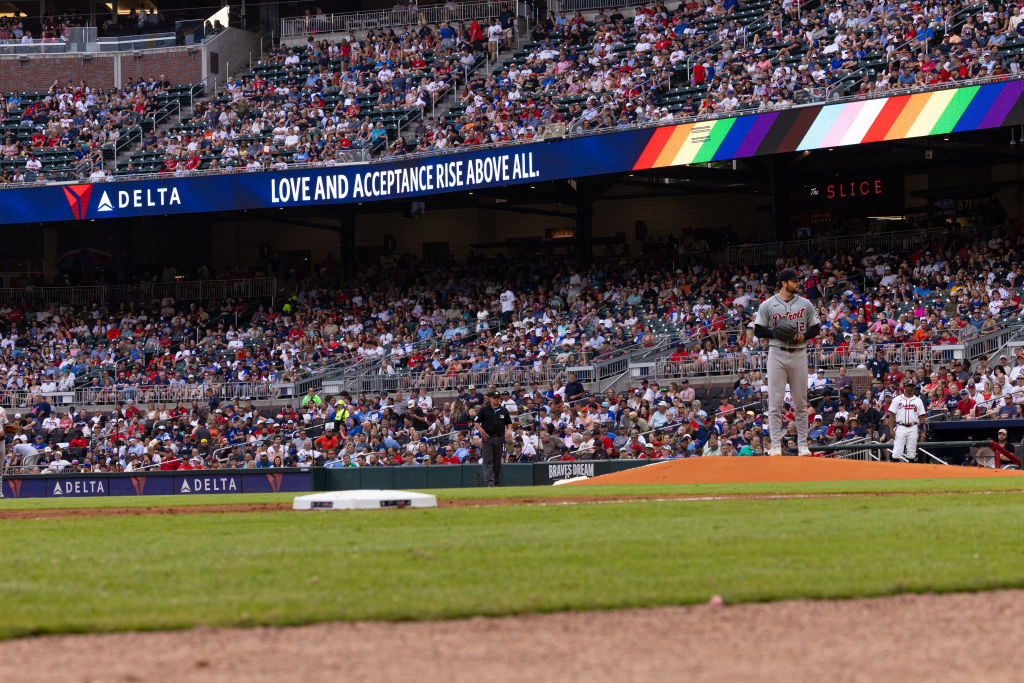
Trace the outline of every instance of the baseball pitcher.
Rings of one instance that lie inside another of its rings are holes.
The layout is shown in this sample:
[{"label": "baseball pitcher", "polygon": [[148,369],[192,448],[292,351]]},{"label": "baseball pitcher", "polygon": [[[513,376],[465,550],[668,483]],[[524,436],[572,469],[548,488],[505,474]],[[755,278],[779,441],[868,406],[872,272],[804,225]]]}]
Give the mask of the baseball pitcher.
[{"label": "baseball pitcher", "polygon": [[912,379],[906,379],[903,384],[904,394],[894,397],[889,407],[888,411],[893,423],[894,440],[892,458],[904,462],[913,462],[916,458],[916,452],[920,427],[922,427],[926,410],[920,397],[914,394],[915,385]]},{"label": "baseball pitcher", "polygon": [[780,288],[777,294],[762,302],[755,319],[754,336],[769,339],[767,371],[769,410],[769,433],[771,444],[769,455],[778,456],[782,454],[781,443],[783,433],[781,415],[787,381],[794,402],[798,454],[805,457],[811,454],[807,444],[808,432],[807,387],[808,383],[806,341],[818,335],[820,331],[819,319],[811,302],[797,294],[802,282],[794,269],[786,268],[779,274]]}]

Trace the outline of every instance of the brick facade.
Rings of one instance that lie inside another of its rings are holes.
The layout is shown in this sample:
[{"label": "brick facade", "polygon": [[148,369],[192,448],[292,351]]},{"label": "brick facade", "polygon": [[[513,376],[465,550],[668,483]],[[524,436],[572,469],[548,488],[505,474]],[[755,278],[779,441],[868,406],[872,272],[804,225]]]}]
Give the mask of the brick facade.
[{"label": "brick facade", "polygon": [[92,87],[107,89],[117,87],[129,79],[156,77],[163,73],[174,85],[200,82],[202,78],[203,51],[192,48],[175,48],[163,50],[152,50],[143,52],[93,53],[90,59],[83,59],[81,55],[28,55],[24,57],[0,57],[0,92],[46,91],[56,79],[62,84],[70,81],[77,84],[81,79]]},{"label": "brick facade", "polygon": [[136,53],[135,57],[129,53],[121,53],[121,74],[122,82],[140,77],[147,79],[164,74],[173,85],[181,85],[202,82],[202,69],[203,51],[193,48],[181,48],[174,50],[158,50]]}]

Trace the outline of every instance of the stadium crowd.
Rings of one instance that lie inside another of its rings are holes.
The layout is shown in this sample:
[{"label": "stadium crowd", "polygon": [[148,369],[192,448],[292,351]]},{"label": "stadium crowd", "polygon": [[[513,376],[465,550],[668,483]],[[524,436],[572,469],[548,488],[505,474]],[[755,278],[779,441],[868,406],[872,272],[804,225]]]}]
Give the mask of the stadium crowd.
[{"label": "stadium crowd", "polygon": [[[472,412],[485,391],[497,391],[517,422],[512,458],[649,455],[648,448],[675,456],[702,454],[715,442],[754,450],[764,406],[763,351],[748,332],[752,313],[774,285],[772,273],[709,267],[693,253],[694,244],[676,240],[662,244],[649,262],[615,253],[588,271],[561,271],[546,262],[518,263],[476,257],[460,267],[398,257],[341,284],[331,257],[320,264],[316,277],[273,310],[255,303],[227,301],[218,306],[180,305],[168,300],[110,310],[98,306],[85,309],[5,307],[1,345],[8,417],[38,456],[37,467],[73,452],[79,467],[127,467],[132,454],[139,457],[136,467],[177,464],[178,456],[198,457],[202,463],[291,463],[365,457],[367,463],[459,457],[473,453]],[[966,340],[1020,319],[1022,273],[1018,258],[1024,239],[1019,224],[995,229],[976,227],[904,254],[842,253],[799,265],[807,295],[818,307],[824,333],[811,348],[810,386],[821,425],[811,436],[824,441],[887,429],[881,417],[888,396],[909,375],[921,389],[930,415],[955,414],[965,417],[1019,415],[1024,396],[1024,358],[957,362],[932,346]],[[250,398],[273,398],[254,390],[354,361],[363,374],[409,379],[400,389],[324,398],[314,392],[273,402],[278,408],[255,407]],[[667,341],[660,349],[666,381],[591,397],[570,368]],[[90,412],[53,406],[54,394],[73,387],[80,405],[109,402],[116,408]],[[866,368],[872,381],[855,390],[848,368]],[[724,391],[707,376],[736,373],[738,379]],[[12,450],[11,465],[26,465],[27,448]]]},{"label": "stadium crowd", "polygon": [[[423,23],[327,40],[314,35],[300,48],[273,47],[254,70],[228,81],[223,91],[197,105],[180,126],[146,132],[133,156],[119,165],[116,174],[162,173],[181,175],[199,170],[275,170],[293,163],[335,164],[360,147],[385,155],[436,151],[459,146],[530,139],[560,132],[568,124],[595,129],[726,113],[780,108],[822,99],[828,91],[867,96],[884,91],[1020,73],[1024,39],[1019,7],[978,9],[952,1],[832,4],[806,9],[788,2],[722,0],[708,3],[644,4],[624,14],[615,8],[591,14],[554,12],[533,27],[529,41],[507,58],[507,50],[517,46],[513,4],[489,21]],[[4,126],[0,183],[43,182],[88,174],[93,180],[113,180],[114,169],[104,168],[102,152],[143,119],[151,119],[170,85],[163,76],[102,92],[86,84],[56,83],[43,95],[10,93],[0,105]],[[435,104],[455,89],[455,105],[435,112]],[[0,30],[14,36],[23,29],[7,20]],[[58,31],[63,19],[56,17],[47,31]]]},{"label": "stadium crowd", "polygon": [[[107,180],[109,173],[103,169],[104,150],[115,147],[122,136],[137,128],[144,119],[151,119],[171,86],[165,75],[156,78],[132,80],[119,90],[102,90],[92,87],[84,81],[78,83],[54,81],[46,93],[10,93],[0,104],[0,118],[3,122],[3,143],[0,147],[0,184],[31,182],[46,182],[79,176],[71,174],[87,173],[94,180]],[[80,171],[78,166],[89,170]]]}]

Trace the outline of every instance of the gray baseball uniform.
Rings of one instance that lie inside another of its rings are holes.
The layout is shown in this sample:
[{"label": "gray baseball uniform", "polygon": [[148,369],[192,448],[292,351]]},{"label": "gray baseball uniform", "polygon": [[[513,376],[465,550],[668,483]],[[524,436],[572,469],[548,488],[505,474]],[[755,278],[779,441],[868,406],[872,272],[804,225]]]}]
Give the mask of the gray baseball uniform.
[{"label": "gray baseball uniform", "polygon": [[[794,405],[798,447],[806,449],[808,434],[807,391],[808,371],[806,343],[787,343],[773,337],[769,341],[769,351],[767,363],[767,371],[769,410],[769,430],[772,449],[780,448],[783,434],[781,415],[784,399],[786,382],[789,383]],[[788,303],[777,294],[761,303],[755,320],[755,324],[773,331],[780,320],[785,319],[795,323],[798,333],[805,334],[810,327],[819,325],[817,314],[811,302],[796,294]]]}]

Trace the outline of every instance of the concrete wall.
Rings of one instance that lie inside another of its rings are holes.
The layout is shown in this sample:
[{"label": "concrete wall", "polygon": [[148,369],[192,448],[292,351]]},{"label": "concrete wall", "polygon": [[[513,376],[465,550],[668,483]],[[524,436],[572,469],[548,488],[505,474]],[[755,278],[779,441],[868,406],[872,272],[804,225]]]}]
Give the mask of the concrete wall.
[{"label": "concrete wall", "polygon": [[1024,189],[1021,184],[1024,180],[1024,164],[1019,163],[994,166],[992,170],[992,182],[1006,182],[1013,183],[999,189],[998,197],[1002,206],[1009,218],[1021,219],[1024,214]]},{"label": "concrete wall", "polygon": [[227,76],[249,70],[251,64],[257,64],[262,57],[261,38],[258,34],[235,28],[228,28],[205,44],[204,48],[207,53],[204,75],[211,75],[217,78],[218,83],[223,84]]},{"label": "concrete wall", "polygon": [[202,46],[160,48],[130,52],[21,55],[0,55],[0,92],[47,91],[56,79],[62,86],[69,81],[75,84],[83,80],[91,87],[104,89],[118,88],[129,79],[158,77],[162,74],[175,85],[198,83],[213,74],[221,85],[228,74],[248,70],[250,62],[255,65],[261,58],[261,40],[258,34],[233,28],[229,28]]},{"label": "concrete wall", "polygon": [[339,242],[337,233],[331,230],[283,223],[277,224],[267,221],[250,221],[243,217],[238,220],[217,222],[211,229],[209,262],[218,266],[251,265],[261,262],[260,249],[263,242],[274,252],[308,250],[314,262],[322,260],[327,253],[332,253],[337,258],[339,254]]},{"label": "concrete wall", "polygon": [[[432,210],[428,199],[425,218],[414,220],[399,213],[357,215],[356,246],[379,246],[385,234],[394,237],[398,251],[420,253],[423,242],[449,242],[451,255],[463,260],[474,243],[503,242],[510,239],[544,239],[548,230],[576,227],[574,218],[511,212],[487,208]],[[651,239],[670,234],[682,235],[685,231],[698,237],[732,224],[744,240],[759,239],[758,233],[766,227],[770,198],[752,195],[711,195],[700,197],[669,197],[595,202],[593,228],[595,238],[624,234],[627,242],[635,252],[634,221],[645,221]],[[574,206],[536,204],[532,208],[573,214]]]},{"label": "concrete wall", "polygon": [[56,79],[62,86],[69,81],[76,85],[83,80],[91,87],[104,89],[118,88],[129,79],[156,77],[163,74],[175,85],[200,82],[204,76],[201,49],[180,47],[132,52],[78,54],[70,55],[29,55],[0,57],[0,91],[8,92],[47,91]]}]

